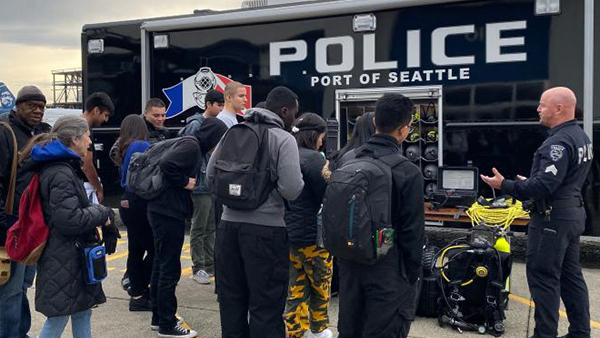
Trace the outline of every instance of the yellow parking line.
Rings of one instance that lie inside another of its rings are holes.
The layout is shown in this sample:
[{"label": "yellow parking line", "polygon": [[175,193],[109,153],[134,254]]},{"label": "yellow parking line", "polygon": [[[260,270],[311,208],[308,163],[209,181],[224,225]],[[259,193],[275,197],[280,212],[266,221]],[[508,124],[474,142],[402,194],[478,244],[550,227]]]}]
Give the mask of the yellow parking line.
[{"label": "yellow parking line", "polygon": [[[189,330],[191,330],[191,328],[184,319],[182,324],[180,325],[183,327]],[[180,317],[182,316],[178,313],[176,313],[176,317]],[[196,336],[196,338],[199,338],[199,336]]]},{"label": "yellow parking line", "polygon": [[[535,306],[534,302],[524,298],[518,296],[510,293],[509,297],[514,300],[527,306],[535,307]],[[591,327],[595,328],[600,329],[600,322],[598,322],[591,320],[590,323]],[[561,317],[566,318],[567,318],[567,313],[561,310],[560,309],[559,313]]]},{"label": "yellow parking line", "polygon": [[182,259],[191,260],[191,256],[186,255],[182,255],[181,257]]},{"label": "yellow parking line", "polygon": [[128,251],[124,251],[118,254],[114,254],[107,257],[106,261],[108,262],[121,258],[126,257],[128,255]]},{"label": "yellow parking line", "polygon": [[108,267],[107,270],[108,271],[112,271],[116,269],[117,268],[112,267]]}]

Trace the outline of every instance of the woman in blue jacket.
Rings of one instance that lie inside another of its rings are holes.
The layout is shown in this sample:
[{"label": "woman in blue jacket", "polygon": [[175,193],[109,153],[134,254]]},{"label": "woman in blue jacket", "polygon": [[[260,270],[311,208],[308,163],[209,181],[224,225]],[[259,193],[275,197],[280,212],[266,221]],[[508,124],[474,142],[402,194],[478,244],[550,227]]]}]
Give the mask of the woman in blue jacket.
[{"label": "woman in blue jacket", "polygon": [[128,251],[127,270],[129,275],[130,285],[128,292],[130,296],[129,311],[152,311],[149,288],[154,258],[154,239],[147,215],[147,201],[138,196],[129,189],[126,184],[127,171],[132,155],[139,152],[143,152],[151,146],[148,140],[149,133],[144,120],[141,116],[133,114],[128,116],[122,121],[119,137],[119,154],[123,154],[121,161],[121,185],[125,190],[121,200],[119,211],[122,221],[127,228],[128,236]]}]

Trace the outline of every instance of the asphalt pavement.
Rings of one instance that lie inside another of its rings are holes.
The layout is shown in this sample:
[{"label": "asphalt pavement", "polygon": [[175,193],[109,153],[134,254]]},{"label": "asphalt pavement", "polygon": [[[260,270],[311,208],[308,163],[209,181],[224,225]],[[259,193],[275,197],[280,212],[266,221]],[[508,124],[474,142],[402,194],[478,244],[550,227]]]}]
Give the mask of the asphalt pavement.
[{"label": "asphalt pavement", "polygon": [[[157,337],[156,332],[150,330],[150,312],[128,312],[129,299],[120,282],[125,268],[127,255],[127,237],[119,241],[118,250],[115,254],[108,257],[109,277],[102,283],[108,299],[106,303],[93,310],[92,323],[92,332],[94,337],[117,337],[121,338],[146,337]],[[181,257],[182,265],[182,276],[177,289],[179,308],[178,312],[185,320],[185,324],[198,332],[198,338],[213,338],[220,337],[220,324],[218,304],[214,292],[214,285],[200,285],[191,279],[191,261],[188,236],[185,243]],[[527,327],[530,322],[529,337],[533,333],[533,314],[530,310],[529,294],[525,277],[525,266],[520,263],[514,263],[511,279],[511,297],[505,323],[506,331],[503,337],[510,338],[527,338]],[[409,336],[413,338],[455,338],[483,337],[479,334],[470,332],[460,333],[448,327],[440,328],[436,319],[418,318],[412,324]],[[592,337],[600,337],[600,269],[585,269],[584,272],[590,292],[592,327]],[[32,313],[33,321],[30,336],[38,336],[45,319],[43,315],[35,311]],[[338,299],[333,297],[330,307],[330,325],[337,334]],[[568,324],[563,306],[560,319],[559,336],[567,332]],[[72,337],[69,323],[62,337]],[[33,296],[36,290],[31,289],[29,293],[32,310],[34,306]]]}]

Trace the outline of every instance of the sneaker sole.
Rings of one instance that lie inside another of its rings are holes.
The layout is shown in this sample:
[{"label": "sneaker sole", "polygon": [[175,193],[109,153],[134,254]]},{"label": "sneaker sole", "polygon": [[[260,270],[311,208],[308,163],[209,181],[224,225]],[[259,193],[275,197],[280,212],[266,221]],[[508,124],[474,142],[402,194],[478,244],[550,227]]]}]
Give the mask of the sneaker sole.
[{"label": "sneaker sole", "polygon": [[161,334],[159,331],[158,336],[158,337],[167,338],[192,338],[197,336],[197,332],[192,330],[191,330],[189,334],[183,335],[177,335]]},{"label": "sneaker sole", "polygon": [[150,308],[131,308],[130,306],[129,311],[132,312],[150,312],[153,310]]},{"label": "sneaker sole", "polygon": [[206,281],[199,281],[195,279],[194,280],[195,282],[202,285],[209,285],[211,284],[210,280]]}]

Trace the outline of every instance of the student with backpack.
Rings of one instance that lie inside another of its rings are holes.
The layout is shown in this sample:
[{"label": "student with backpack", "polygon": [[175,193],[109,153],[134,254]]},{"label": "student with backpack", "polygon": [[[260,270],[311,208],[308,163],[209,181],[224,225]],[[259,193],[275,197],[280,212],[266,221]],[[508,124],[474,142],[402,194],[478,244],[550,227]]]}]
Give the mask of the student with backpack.
[{"label": "student with backpack", "polygon": [[401,154],[400,144],[409,134],[413,102],[400,94],[386,94],[376,102],[375,120],[376,134],[369,139],[367,143],[355,150],[330,177],[323,205],[323,222],[326,248],[338,258],[340,270],[339,315],[338,328],[341,338],[360,337],[407,337],[415,310],[415,284],[420,273],[422,249],[424,241],[424,219],[423,180],[420,170]]},{"label": "student with backpack", "polygon": [[97,276],[89,271],[82,257],[86,248],[96,248],[100,245],[98,227],[102,227],[102,236],[106,244],[106,249],[101,249],[97,252],[113,253],[116,247],[118,231],[112,220],[111,209],[98,204],[91,204],[83,186],[82,158],[86,156],[91,141],[88,123],[83,118],[75,116],[65,116],[58,119],[54,125],[51,135],[44,134],[36,137],[32,146],[25,149],[23,156],[26,162],[31,161],[39,174],[39,192],[42,204],[43,216],[49,231],[47,242],[37,264],[35,309],[48,317],[39,336],[41,338],[57,338],[61,336],[70,317],[74,337],[81,338],[91,337],[91,316],[93,307],[106,302],[106,298],[99,280],[87,279],[83,276]]},{"label": "student with backpack", "polygon": [[319,151],[322,145],[327,126],[325,120],[316,114],[312,113],[305,113],[298,119],[293,131],[299,148],[300,166],[305,186],[298,198],[292,202],[285,215],[290,244],[289,288],[285,314],[285,319],[288,337],[295,338],[303,338],[308,330],[308,338],[331,338],[333,334],[329,327],[328,309],[332,274],[332,257],[327,250],[323,248],[319,235],[318,224],[318,215],[327,184],[321,173],[325,160]]},{"label": "student with backpack", "polygon": [[137,195],[127,186],[126,179],[132,155],[136,153],[142,153],[151,146],[148,140],[149,133],[143,118],[138,115],[133,114],[127,116],[121,124],[119,136],[119,154],[123,154],[121,165],[121,186],[125,189],[120,204],[119,211],[122,221],[127,228],[128,238],[128,250],[127,267],[130,283],[128,292],[130,296],[129,305],[129,311],[152,311],[149,288],[154,258],[154,240],[147,213],[147,201]]},{"label": "student with backpack", "polygon": [[[190,135],[179,138],[165,141],[154,144],[146,153],[138,155],[152,155],[153,149],[161,149],[165,152],[159,152],[154,154],[157,158],[151,159],[158,166],[164,185],[157,195],[148,201],[148,216],[154,237],[155,255],[151,280],[152,317],[151,322],[151,328],[158,331],[158,337],[195,337],[197,332],[182,327],[176,317],[177,305],[176,288],[181,276],[181,266],[180,257],[185,235],[185,220],[192,216],[193,206],[190,194],[195,185],[199,159],[201,155],[198,140]],[[135,156],[131,161],[127,181],[129,186],[132,167],[136,161]]]},{"label": "student with backpack", "polygon": [[246,111],[245,122],[231,127],[220,142],[210,159],[207,170],[207,176],[211,192],[218,202],[223,203],[224,209],[218,229],[215,248],[218,291],[222,337],[283,338],[285,334],[285,327],[282,317],[285,305],[289,268],[289,256],[288,237],[284,219],[285,201],[296,199],[303,189],[302,175],[300,170],[298,148],[293,136],[289,134],[298,110],[298,100],[296,94],[286,87],[275,87],[267,96],[266,109],[254,108]]},{"label": "student with backpack", "polygon": [[[332,172],[340,166],[346,158],[353,156],[354,150],[366,143],[375,132],[375,126],[373,121],[374,113],[372,112],[368,112],[357,118],[354,127],[351,137],[343,148],[342,148],[330,155],[322,171],[323,177],[328,180]],[[331,296],[333,297],[337,296],[339,289],[339,269],[336,256],[333,260],[333,273],[331,285]],[[345,157],[344,157],[347,153],[352,153]]]}]

